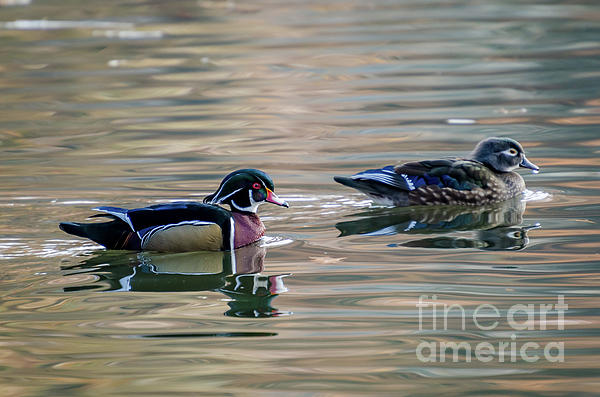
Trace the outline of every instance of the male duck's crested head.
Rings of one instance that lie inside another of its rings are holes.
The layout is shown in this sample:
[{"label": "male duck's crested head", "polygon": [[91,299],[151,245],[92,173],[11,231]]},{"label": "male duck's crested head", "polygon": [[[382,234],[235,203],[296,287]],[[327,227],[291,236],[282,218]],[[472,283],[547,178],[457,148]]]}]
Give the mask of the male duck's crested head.
[{"label": "male duck's crested head", "polygon": [[480,141],[470,155],[470,159],[478,161],[484,164],[490,168],[498,172],[509,172],[519,167],[529,168],[534,172],[538,172],[540,168],[528,160],[520,143],[513,139],[504,137],[500,138],[496,137],[492,137]]},{"label": "male duck's crested head", "polygon": [[288,203],[278,197],[274,192],[274,184],[271,178],[265,172],[255,169],[241,169],[228,174],[222,181],[216,192],[208,196],[204,199],[204,203],[213,204],[230,204],[232,211],[247,212],[255,213],[260,204],[267,202],[286,207],[289,207]]}]

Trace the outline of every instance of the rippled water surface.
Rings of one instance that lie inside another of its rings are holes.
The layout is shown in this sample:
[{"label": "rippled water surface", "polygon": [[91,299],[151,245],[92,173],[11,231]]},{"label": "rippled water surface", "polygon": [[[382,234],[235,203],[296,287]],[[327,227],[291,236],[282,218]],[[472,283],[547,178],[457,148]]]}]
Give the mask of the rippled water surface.
[{"label": "rippled water surface", "polygon": [[[292,396],[441,395],[531,395],[593,394],[598,391],[600,218],[600,7],[596,1],[251,1],[102,2],[0,0],[0,251],[1,265],[0,384],[3,396],[243,395]],[[97,205],[141,206],[180,199],[199,200],[215,189],[226,172],[245,167],[261,168],[274,178],[277,193],[291,203],[290,209],[264,205],[260,212],[268,230],[266,240],[237,253],[235,263],[228,253],[160,254],[110,251],[57,230],[58,221],[85,219]],[[480,138],[503,135],[519,140],[542,172],[536,175],[523,172],[529,191],[524,198],[485,208],[393,209],[373,206],[365,196],[333,182],[332,177],[398,162],[468,153]],[[453,342],[465,344],[442,355],[430,349]]]}]

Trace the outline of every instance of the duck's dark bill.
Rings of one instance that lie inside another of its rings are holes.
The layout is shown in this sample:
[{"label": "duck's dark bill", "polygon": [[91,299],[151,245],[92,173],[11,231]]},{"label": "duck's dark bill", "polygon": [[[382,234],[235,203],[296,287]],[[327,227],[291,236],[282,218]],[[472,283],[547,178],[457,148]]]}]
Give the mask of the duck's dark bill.
[{"label": "duck's dark bill", "polygon": [[279,198],[275,193],[268,189],[267,190],[267,196],[265,200],[267,202],[282,206],[288,208],[289,208],[289,204],[285,201]]},{"label": "duck's dark bill", "polygon": [[523,157],[521,163],[519,164],[521,168],[522,167],[530,169],[535,173],[539,172],[539,167],[532,163],[523,155]]}]

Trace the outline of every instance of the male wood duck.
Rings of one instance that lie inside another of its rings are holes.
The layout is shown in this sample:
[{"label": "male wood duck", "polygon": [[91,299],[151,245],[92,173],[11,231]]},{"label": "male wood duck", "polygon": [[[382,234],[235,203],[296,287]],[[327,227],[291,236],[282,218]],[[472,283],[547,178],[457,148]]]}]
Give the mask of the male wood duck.
[{"label": "male wood duck", "polygon": [[[133,250],[147,250],[169,252],[177,252],[206,250],[210,251],[229,250],[248,245],[260,239],[265,234],[265,227],[256,212],[260,205],[267,202],[286,207],[290,206],[275,194],[273,181],[266,173],[255,169],[241,169],[231,173],[224,178],[217,191],[203,199],[204,203],[190,202],[178,202],[154,205],[143,208],[131,209],[112,207],[98,207],[94,209],[103,213],[91,217],[107,217],[112,221],[100,223],[84,223],[68,222],[60,223],[59,227],[67,233],[90,239],[110,249]],[[218,204],[229,204],[231,211],[222,208]]]},{"label": "male wood duck", "polygon": [[535,173],[539,172],[539,168],[528,160],[521,145],[513,139],[492,137],[480,141],[471,154],[465,158],[454,158],[413,162],[360,172],[350,177],[334,177],[335,181],[363,192],[377,203],[399,207],[417,205],[480,205],[503,201],[522,193],[525,189],[524,179],[513,170],[519,167],[529,168]]}]

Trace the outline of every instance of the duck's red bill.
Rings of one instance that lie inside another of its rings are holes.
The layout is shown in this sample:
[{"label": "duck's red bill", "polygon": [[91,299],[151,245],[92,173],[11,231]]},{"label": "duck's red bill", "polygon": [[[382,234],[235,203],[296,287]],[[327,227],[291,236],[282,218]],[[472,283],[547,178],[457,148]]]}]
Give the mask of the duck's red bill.
[{"label": "duck's red bill", "polygon": [[267,202],[271,203],[288,208],[289,208],[289,204],[285,201],[281,199],[273,192],[269,189],[267,189],[267,196],[265,200]]}]

